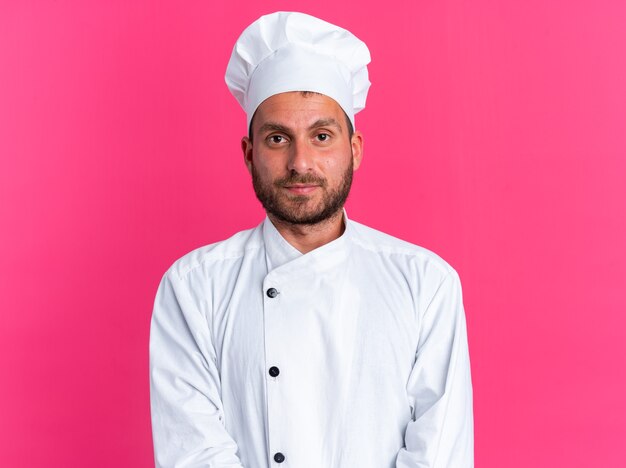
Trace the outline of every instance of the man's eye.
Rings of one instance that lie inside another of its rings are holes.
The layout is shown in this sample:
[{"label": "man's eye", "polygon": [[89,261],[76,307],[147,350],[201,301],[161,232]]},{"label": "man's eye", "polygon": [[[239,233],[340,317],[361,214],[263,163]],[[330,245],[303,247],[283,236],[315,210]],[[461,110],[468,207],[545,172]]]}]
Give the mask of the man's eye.
[{"label": "man's eye", "polygon": [[273,135],[268,138],[268,139],[270,143],[275,144],[279,144],[285,141],[285,139],[283,136],[279,135]]},{"label": "man's eye", "polygon": [[321,133],[316,136],[317,140],[323,142],[327,141],[330,137],[330,135],[325,133]]}]

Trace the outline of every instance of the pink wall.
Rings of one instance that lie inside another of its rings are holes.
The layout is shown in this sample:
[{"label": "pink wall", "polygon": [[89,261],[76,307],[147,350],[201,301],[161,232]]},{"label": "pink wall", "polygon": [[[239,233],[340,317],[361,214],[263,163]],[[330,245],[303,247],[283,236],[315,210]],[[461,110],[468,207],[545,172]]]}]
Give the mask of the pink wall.
[{"label": "pink wall", "polygon": [[148,329],[154,293],[165,268],[187,251],[257,224],[262,218],[238,150],[246,119],[222,81],[231,46],[243,27],[263,13],[279,9],[303,10],[347,27],[369,44],[373,57],[369,106],[356,120],[366,139],[366,152],[347,211],[352,218],[437,251],[460,271],[464,286],[475,390],[477,468],[626,467],[626,392],[625,337],[626,315],[626,1],[500,0],[337,2],[333,0],[248,2],[62,1],[2,1],[0,16],[0,467],[143,467],[153,466],[149,414],[147,362]]}]

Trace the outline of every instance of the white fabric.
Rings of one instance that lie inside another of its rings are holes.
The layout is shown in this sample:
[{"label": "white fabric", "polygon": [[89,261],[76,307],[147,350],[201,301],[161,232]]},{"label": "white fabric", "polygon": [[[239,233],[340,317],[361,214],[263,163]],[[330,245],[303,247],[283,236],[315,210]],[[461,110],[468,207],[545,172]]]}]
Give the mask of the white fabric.
[{"label": "white fabric", "polygon": [[371,61],[367,46],[347,30],[306,14],[294,12],[277,12],[261,17],[245,29],[235,44],[225,75],[227,86],[246,112],[248,127],[256,109],[264,100],[273,95],[291,91],[314,91],[333,98],[347,114],[354,128],[354,115],[364,108],[370,83],[368,77],[367,64]]},{"label": "white fabric", "polygon": [[[336,468],[469,468],[473,466],[473,424],[471,379],[461,288],[457,273],[435,254],[346,219],[346,230],[340,238],[303,256],[286,242],[268,219],[254,229],[238,233],[230,239],[195,250],[177,261],[165,274],[156,297],[150,340],[152,423],[157,467]],[[276,365],[281,374],[272,378],[267,370]],[[283,464],[273,461],[277,451],[285,455]],[[265,293],[272,287],[279,291],[274,299]]]}]

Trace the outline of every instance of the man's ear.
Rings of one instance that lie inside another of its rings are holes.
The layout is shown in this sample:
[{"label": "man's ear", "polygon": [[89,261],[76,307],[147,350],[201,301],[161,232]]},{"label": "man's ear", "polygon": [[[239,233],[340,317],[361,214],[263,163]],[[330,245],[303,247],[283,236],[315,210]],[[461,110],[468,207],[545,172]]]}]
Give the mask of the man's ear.
[{"label": "man's ear", "polygon": [[241,140],[241,148],[243,153],[244,161],[249,172],[252,173],[252,160],[253,150],[252,152],[253,145],[252,141],[245,135]]},{"label": "man's ear", "polygon": [[352,136],[351,140],[351,144],[353,163],[353,170],[357,170],[361,163],[363,155],[363,134],[359,131],[355,131]]}]

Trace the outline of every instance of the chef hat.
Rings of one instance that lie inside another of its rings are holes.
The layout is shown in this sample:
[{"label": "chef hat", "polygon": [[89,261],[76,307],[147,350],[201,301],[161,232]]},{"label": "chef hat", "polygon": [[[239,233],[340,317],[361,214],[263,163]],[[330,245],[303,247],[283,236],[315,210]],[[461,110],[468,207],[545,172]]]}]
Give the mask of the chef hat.
[{"label": "chef hat", "polygon": [[226,72],[225,78],[227,86],[246,112],[248,129],[257,107],[266,99],[276,94],[292,91],[309,91],[321,93],[335,100],[346,113],[354,128],[354,115],[365,107],[366,96],[370,85],[367,68],[370,58],[369,50],[365,44],[348,31],[312,16],[295,12],[278,12],[261,17],[245,29],[235,44]]}]

